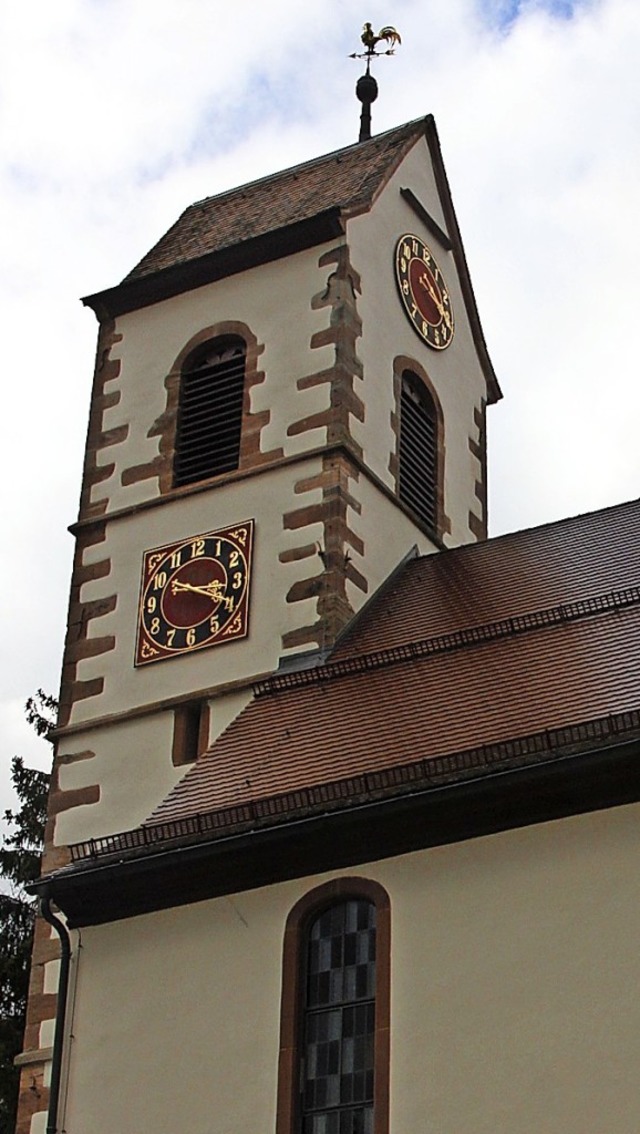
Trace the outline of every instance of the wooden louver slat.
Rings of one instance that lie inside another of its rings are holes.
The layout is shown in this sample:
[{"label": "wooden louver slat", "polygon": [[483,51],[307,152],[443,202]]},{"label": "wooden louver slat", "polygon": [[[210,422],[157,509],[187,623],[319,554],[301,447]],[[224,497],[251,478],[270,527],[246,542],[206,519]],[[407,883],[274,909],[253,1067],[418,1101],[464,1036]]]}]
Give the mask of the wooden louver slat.
[{"label": "wooden louver slat", "polygon": [[437,526],[437,426],[435,413],[431,401],[418,378],[410,372],[405,372],[402,382],[400,413],[399,466],[398,494],[401,500],[410,507],[425,524],[435,530]]},{"label": "wooden louver slat", "polygon": [[182,375],[174,467],[174,486],[179,486],[197,482],[237,468],[239,464],[245,369],[245,344],[238,339],[233,341],[225,340],[209,344],[207,352],[198,365],[186,370]]}]

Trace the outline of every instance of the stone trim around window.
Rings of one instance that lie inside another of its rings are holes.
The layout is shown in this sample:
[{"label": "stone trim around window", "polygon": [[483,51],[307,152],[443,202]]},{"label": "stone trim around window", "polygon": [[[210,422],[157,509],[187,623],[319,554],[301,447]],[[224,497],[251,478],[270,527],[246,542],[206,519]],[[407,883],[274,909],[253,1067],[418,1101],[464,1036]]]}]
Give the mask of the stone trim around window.
[{"label": "stone trim around window", "polygon": [[251,392],[253,387],[265,381],[265,371],[258,369],[258,359],[265,349],[246,324],[236,321],[222,321],[199,331],[183,346],[164,381],[167,394],[165,409],[149,429],[148,437],[159,437],[159,455],[151,461],[125,470],[122,474],[122,483],[126,485],[154,477],[158,478],[159,491],[162,496],[192,489],[196,485],[190,484],[181,489],[174,489],[173,474],[180,386],[183,369],[189,358],[198,348],[211,341],[228,336],[236,336],[244,340],[246,347],[245,374],[239,468],[242,472],[257,467],[284,455],[281,448],[264,453],[261,448],[261,432],[270,419],[270,409],[251,413]]}]

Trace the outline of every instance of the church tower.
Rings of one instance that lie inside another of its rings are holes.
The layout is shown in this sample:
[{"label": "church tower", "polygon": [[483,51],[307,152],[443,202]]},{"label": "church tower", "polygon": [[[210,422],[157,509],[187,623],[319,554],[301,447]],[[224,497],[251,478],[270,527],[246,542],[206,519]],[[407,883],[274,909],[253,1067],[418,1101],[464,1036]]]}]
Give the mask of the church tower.
[{"label": "church tower", "polygon": [[[251,701],[256,682],[323,663],[355,617],[405,559],[486,539],[486,407],[501,396],[484,341],[433,119],[428,116],[382,135],[191,205],[121,284],[86,298],[100,325],[76,543],[44,873],[60,870],[70,861],[67,847],[137,828]],[[39,925],[25,1061],[46,1088],[54,1021],[51,968],[57,951],[48,926]],[[19,1134],[38,1134],[29,1124],[35,1096],[26,1092]]]},{"label": "church tower", "polygon": [[484,344],[432,117],[191,206],[121,285],[85,299],[101,323],[80,511],[61,703],[59,791],[76,793],[55,822],[55,847],[137,824],[181,773],[175,768],[195,758],[249,700],[252,684],[302,656],[327,654],[344,627],[415,545],[423,555],[486,537],[485,409],[500,395]]}]

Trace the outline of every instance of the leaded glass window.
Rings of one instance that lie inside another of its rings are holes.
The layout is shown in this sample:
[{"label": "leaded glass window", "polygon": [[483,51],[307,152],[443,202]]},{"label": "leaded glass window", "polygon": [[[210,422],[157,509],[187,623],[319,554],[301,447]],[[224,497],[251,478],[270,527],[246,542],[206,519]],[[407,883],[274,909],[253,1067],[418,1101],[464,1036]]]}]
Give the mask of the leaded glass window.
[{"label": "leaded glass window", "polygon": [[373,1134],[374,1045],[376,961],[376,909],[372,901],[351,899],[328,907],[311,924],[308,930],[301,1094],[302,1134]]}]

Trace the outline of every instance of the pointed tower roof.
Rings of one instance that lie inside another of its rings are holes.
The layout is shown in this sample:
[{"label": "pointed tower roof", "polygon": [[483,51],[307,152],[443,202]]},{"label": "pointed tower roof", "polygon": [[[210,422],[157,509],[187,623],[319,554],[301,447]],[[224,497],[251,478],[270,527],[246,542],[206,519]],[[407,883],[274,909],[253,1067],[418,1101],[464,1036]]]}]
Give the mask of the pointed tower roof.
[{"label": "pointed tower roof", "polygon": [[368,209],[380,188],[384,185],[406,152],[424,131],[425,121],[420,119],[389,131],[363,144],[355,144],[192,204],[125,279],[134,280],[239,245],[247,241],[309,221],[335,209],[349,215]]},{"label": "pointed tower roof", "polygon": [[161,301],[203,285],[343,236],[348,218],[368,212],[403,159],[421,137],[425,139],[432,162],[447,231],[438,235],[452,250],[479,359],[486,376],[489,401],[495,402],[502,396],[485,343],[433,116],[427,115],[375,137],[194,203],[187,209],[119,285],[83,298],[83,303],[93,309],[99,319],[108,319]]}]

